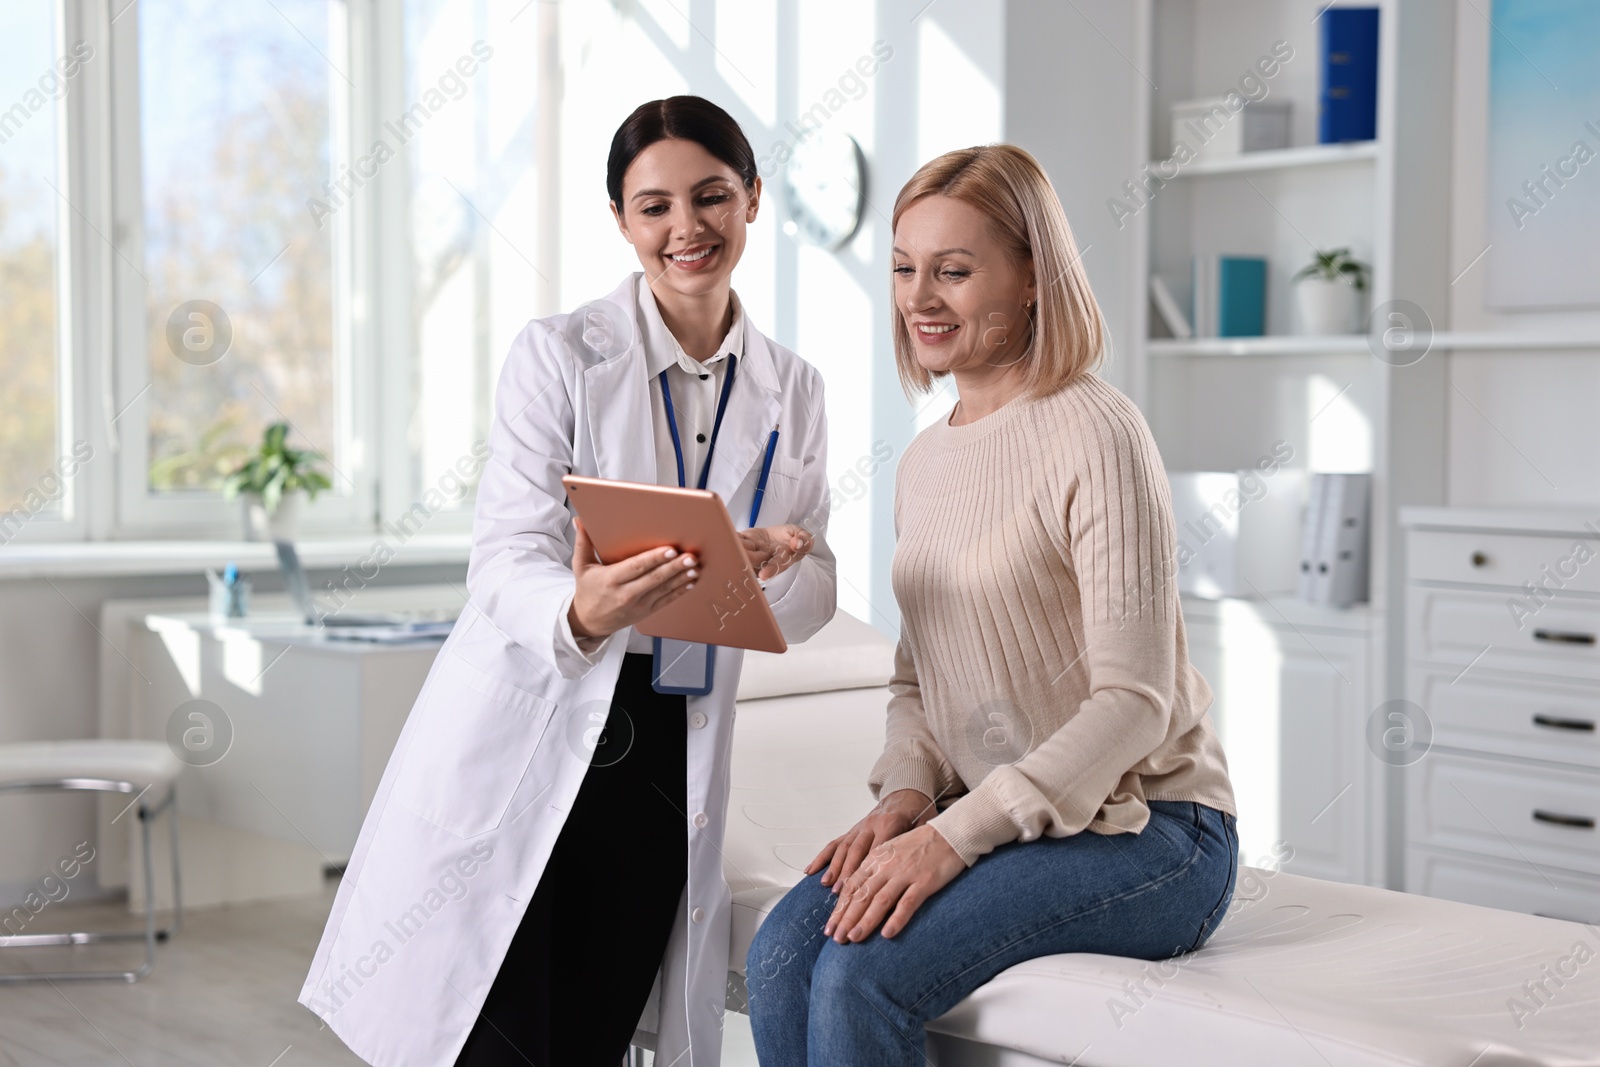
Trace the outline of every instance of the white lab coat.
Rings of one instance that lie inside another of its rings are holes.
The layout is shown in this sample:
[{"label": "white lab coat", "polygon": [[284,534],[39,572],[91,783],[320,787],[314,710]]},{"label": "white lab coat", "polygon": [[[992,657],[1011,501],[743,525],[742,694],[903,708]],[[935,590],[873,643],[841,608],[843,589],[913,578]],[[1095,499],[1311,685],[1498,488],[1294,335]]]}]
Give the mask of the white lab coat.
[{"label": "white lab coat", "polygon": [[[468,579],[470,602],[442,648],[391,756],[365,821],[299,1000],[321,1016],[352,1050],[376,1067],[450,1067],[472,1028],[587,770],[593,733],[605,720],[631,629],[608,637],[590,666],[557,649],[556,626],[571,600],[573,527],[560,477],[568,471],[612,479],[656,482],[650,399],[634,274],[609,297],[569,314],[531,322],[512,345],[497,388],[490,457],[480,482]],[[801,523],[816,534],[811,555],[766,584],[766,594],[788,642],[803,642],[829,621],[835,610],[835,561],[825,539],[828,504],[822,381],[817,370],[748,325],[709,481],[743,528],[771,428],[782,425],[758,524]],[[734,709],[743,651],[719,648],[712,694],[688,698],[689,877],[660,976],[658,1062],[683,1067],[718,1067],[730,933],[730,898],[721,863]],[[611,844],[617,878],[650,878],[629,863],[628,830],[622,826]]]}]

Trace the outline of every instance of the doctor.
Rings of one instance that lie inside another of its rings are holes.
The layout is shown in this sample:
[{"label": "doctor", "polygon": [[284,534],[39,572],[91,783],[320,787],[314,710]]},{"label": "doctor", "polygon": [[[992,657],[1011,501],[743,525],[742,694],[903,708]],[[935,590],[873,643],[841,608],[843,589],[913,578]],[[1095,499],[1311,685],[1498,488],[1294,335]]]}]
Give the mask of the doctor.
[{"label": "doctor", "polygon": [[[499,382],[490,458],[478,490],[467,604],[424,685],[375,794],[300,999],[375,1067],[618,1064],[638,1024],[657,1033],[657,1061],[685,1067],[718,1067],[731,903],[720,861],[741,650],[693,648],[660,683],[651,645],[632,625],[693,586],[697,561],[666,546],[608,565],[599,563],[559,483],[565,473],[713,489],[727,503],[787,641],[805,641],[834,615],[836,564],[824,538],[828,513],[822,380],[816,370],[754,329],[729,284],[762,192],[752,149],[731,116],[708,101],[684,95],[643,105],[615,133],[606,170],[612,213],[643,267],[607,298],[527,326],[512,345]],[[641,1016],[659,971],[658,1011]]]}]

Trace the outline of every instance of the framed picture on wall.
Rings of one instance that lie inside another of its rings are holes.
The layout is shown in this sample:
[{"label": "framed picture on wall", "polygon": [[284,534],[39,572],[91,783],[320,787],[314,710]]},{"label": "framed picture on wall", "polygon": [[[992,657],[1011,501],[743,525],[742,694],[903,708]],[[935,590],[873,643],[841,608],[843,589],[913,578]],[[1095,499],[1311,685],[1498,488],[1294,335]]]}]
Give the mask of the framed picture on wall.
[{"label": "framed picture on wall", "polygon": [[1600,64],[1595,63],[1595,42],[1600,40],[1600,4],[1590,0],[1493,0],[1491,16],[1486,192],[1488,221],[1487,304],[1501,310],[1600,307],[1600,156]]}]

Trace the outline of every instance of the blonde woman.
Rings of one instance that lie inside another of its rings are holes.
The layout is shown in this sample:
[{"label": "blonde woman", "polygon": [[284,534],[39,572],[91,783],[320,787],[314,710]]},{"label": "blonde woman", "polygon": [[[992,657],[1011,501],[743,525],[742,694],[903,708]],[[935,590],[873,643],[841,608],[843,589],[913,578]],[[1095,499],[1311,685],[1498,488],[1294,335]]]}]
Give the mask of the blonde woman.
[{"label": "blonde woman", "polygon": [[1147,426],[1134,405],[1095,374],[1106,332],[1059,201],[1034,158],[1015,146],[995,145],[948,153],[922,167],[898,195],[893,215],[894,340],[901,382],[912,395],[950,374],[960,397],[949,419],[924,429],[904,454],[897,475],[893,583],[903,618],[883,753],[868,779],[878,806],[819,853],[761,928],[746,961],[751,1013],[759,1059],[767,1067],[923,1064],[926,1024],[1011,965],[1052,953],[1089,952],[1158,960],[1197,949],[1210,937],[1232,897],[1237,865],[1236,809],[1223,752],[1207,712],[1212,692],[1189,661],[1174,574],[1175,533],[1167,482]]}]

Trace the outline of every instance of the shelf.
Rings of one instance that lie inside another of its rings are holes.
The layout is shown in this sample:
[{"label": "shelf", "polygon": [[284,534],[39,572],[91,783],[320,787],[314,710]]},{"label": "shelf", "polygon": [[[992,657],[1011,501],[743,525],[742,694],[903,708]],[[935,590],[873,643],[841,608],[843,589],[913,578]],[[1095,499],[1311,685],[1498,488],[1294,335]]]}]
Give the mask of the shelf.
[{"label": "shelf", "polygon": [[1368,337],[1364,334],[1320,336],[1282,336],[1186,339],[1151,339],[1146,342],[1147,352],[1153,356],[1219,356],[1355,354],[1368,353]]},{"label": "shelf", "polygon": [[1424,505],[1403,506],[1399,510],[1399,523],[1404,528],[1432,530],[1524,533],[1565,538],[1575,537],[1593,539],[1596,535],[1596,525],[1600,520],[1600,503],[1591,508],[1567,507],[1505,507],[1501,508]]},{"label": "shelf", "polygon": [[[1172,357],[1210,356],[1257,356],[1344,354],[1368,352],[1367,334],[1325,336],[1279,336],[1232,338],[1176,339],[1147,339],[1146,346],[1149,355]],[[1600,351],[1600,335],[1557,336],[1502,332],[1459,332],[1441,331],[1432,336],[1431,351],[1503,351],[1526,350],[1538,351],[1591,350]]]},{"label": "shelf", "polygon": [[1432,348],[1459,351],[1483,350],[1492,351],[1523,349],[1540,350],[1600,349],[1600,334],[1562,336],[1507,332],[1483,331],[1440,331],[1433,336]]},{"label": "shelf", "polygon": [[[1314,167],[1375,160],[1378,154],[1378,141],[1367,141],[1342,144],[1318,145],[1242,153],[1236,156],[1196,159],[1180,167],[1175,178],[1269,170]],[[1150,173],[1158,177],[1164,176],[1165,159],[1149,163]]]},{"label": "shelf", "polygon": [[1291,593],[1273,593],[1261,598],[1205,598],[1186,593],[1181,595],[1181,605],[1186,622],[1221,624],[1230,620],[1302,630],[1333,631],[1366,634],[1372,630],[1374,611],[1366,601],[1343,608],[1307,603]]}]

